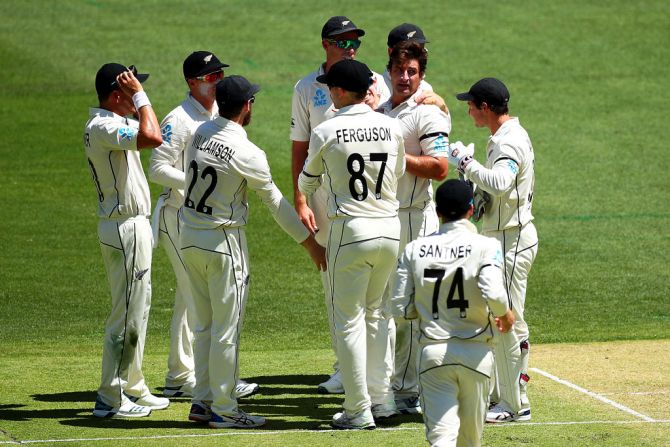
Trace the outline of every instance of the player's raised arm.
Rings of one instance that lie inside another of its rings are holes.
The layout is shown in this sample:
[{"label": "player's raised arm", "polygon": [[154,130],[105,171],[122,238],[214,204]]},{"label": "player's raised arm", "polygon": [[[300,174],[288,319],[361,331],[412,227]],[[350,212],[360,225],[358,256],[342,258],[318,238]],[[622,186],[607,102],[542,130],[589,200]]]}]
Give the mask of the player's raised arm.
[{"label": "player's raised arm", "polygon": [[132,101],[139,120],[139,129],[137,137],[137,149],[152,149],[161,145],[163,141],[158,121],[147,95],[144,91],[141,82],[135,76],[134,72],[130,70],[118,75],[116,80],[123,93],[129,97]]}]

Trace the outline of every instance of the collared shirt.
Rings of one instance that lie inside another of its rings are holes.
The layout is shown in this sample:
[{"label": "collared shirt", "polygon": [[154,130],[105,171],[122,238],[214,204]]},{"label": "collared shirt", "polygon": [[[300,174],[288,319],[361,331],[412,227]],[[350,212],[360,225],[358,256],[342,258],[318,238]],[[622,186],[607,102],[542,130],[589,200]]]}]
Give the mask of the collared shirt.
[{"label": "collared shirt", "polygon": [[307,195],[313,193],[321,184],[321,175],[324,174],[323,183],[328,193],[328,217],[332,219],[343,217],[397,217],[398,203],[396,196],[398,180],[405,170],[404,144],[398,121],[373,111],[369,106],[361,103],[341,108],[333,118],[319,125],[313,130],[306,162],[298,181],[300,191]]},{"label": "collared shirt", "polygon": [[218,108],[215,102],[211,113],[202,106],[191,94],[187,93],[185,100],[165,117],[161,125],[163,144],[153,150],[149,170],[149,176],[152,181],[165,187],[161,195],[165,198],[165,204],[179,209],[183,202],[185,177],[184,152],[198,126],[203,123],[212,119],[218,112]]},{"label": "collared shirt", "polygon": [[[327,85],[317,81],[316,77],[326,73],[322,64],[318,69],[299,81],[295,86],[292,101],[292,109],[290,139],[293,141],[309,141],[312,130],[320,124],[335,115],[336,110],[333,105]],[[390,95],[382,76],[378,74],[373,72],[380,93],[384,102]]]},{"label": "collared shirt", "polygon": [[509,307],[502,274],[503,256],[500,244],[496,239],[478,235],[466,218],[441,225],[438,233],[409,242],[400,258],[392,290],[393,294],[391,303],[394,316],[419,320],[421,344],[441,342],[454,338],[489,343],[493,335],[493,327],[488,313],[498,316],[505,314]]},{"label": "collared shirt", "polygon": [[150,214],[150,193],[137,148],[137,137],[139,126],[137,121],[120,116],[110,111],[99,108],[91,108],[89,113],[90,117],[84,128],[84,141],[85,151],[98,198],[98,217],[110,219]]},{"label": "collared shirt", "polygon": [[491,201],[487,206],[482,222],[482,232],[500,231],[509,228],[522,226],[533,220],[532,209],[532,203],[534,187],[534,151],[528,134],[520,124],[518,118],[511,118],[504,122],[494,135],[490,136],[487,146],[487,160],[484,166],[475,160],[466,167],[466,174],[477,186],[491,195]]},{"label": "collared shirt", "polygon": [[[394,108],[390,99],[380,106],[379,110],[386,115],[398,119],[401,125],[406,153],[417,156],[424,155],[435,157],[447,157],[448,153],[449,134],[451,130],[451,117],[434,105],[420,105],[414,101],[422,92],[421,88],[415,94]],[[413,207],[412,208],[424,209],[432,199],[431,179],[418,177],[407,171],[398,183],[398,198],[401,209]]]},{"label": "collared shirt", "polygon": [[273,182],[265,152],[248,140],[246,131],[239,124],[219,116],[213,120],[206,122],[197,128],[186,150],[186,189],[181,218],[183,224],[191,228],[206,230],[221,227],[238,227],[246,225],[248,216],[248,207],[247,195],[249,189],[255,191],[279,224],[295,241],[302,242],[308,237],[309,232],[300,221],[292,205],[286,200]]}]

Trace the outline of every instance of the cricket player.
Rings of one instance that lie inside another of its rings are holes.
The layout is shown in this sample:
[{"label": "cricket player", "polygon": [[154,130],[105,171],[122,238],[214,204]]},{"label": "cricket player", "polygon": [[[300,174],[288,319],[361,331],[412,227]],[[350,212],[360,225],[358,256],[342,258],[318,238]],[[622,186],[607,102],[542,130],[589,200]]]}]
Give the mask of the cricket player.
[{"label": "cricket player", "polygon": [[500,243],[494,239],[476,234],[476,228],[467,220],[473,213],[473,200],[471,188],[464,181],[453,179],[445,182],[436,191],[437,211],[443,222],[438,233],[409,243],[401,257],[394,283],[392,305],[394,315],[400,318],[415,319],[420,327],[420,349],[419,378],[426,436],[430,446],[480,446],[488,400],[489,383],[493,370],[493,356],[491,348],[495,324],[500,331],[509,331],[514,321],[514,313],[510,310],[504,285],[502,270],[504,264]]},{"label": "cricket player", "polygon": [[[399,43],[411,40],[418,43],[423,49],[428,41],[421,28],[414,24],[404,23],[393,28],[389,33],[387,38],[388,54],[390,57],[394,47]],[[385,83],[390,91],[393,91],[393,84],[388,67],[382,74]],[[433,90],[432,87],[422,76],[420,83],[420,90],[425,93]]]},{"label": "cricket player", "polygon": [[527,421],[531,419],[530,406],[526,390],[528,380],[529,331],[524,316],[525,300],[528,276],[537,253],[538,243],[537,233],[533,223],[532,204],[534,189],[534,151],[529,137],[517,118],[509,115],[508,103],[510,97],[508,89],[500,80],[493,78],[484,78],[474,84],[468,92],[457,95],[457,99],[468,102],[468,112],[477,127],[487,127],[491,132],[486,149],[487,158],[484,166],[474,159],[474,144],[464,146],[460,141],[450,145],[449,161],[476,186],[475,201],[475,212],[482,217],[482,234],[497,239],[501,243],[505,259],[504,274],[507,293],[516,318],[512,331],[500,335],[495,350],[497,386],[491,397],[491,406],[486,417],[487,422]]},{"label": "cricket player", "polygon": [[[317,77],[326,74],[335,63],[343,59],[354,59],[361,44],[360,37],[365,36],[365,31],[357,26],[345,16],[333,16],[324,24],[321,34],[321,44],[326,54],[326,60],[318,69],[299,81],[295,86],[292,101],[292,112],[290,137],[292,141],[292,173],[294,189],[294,206],[300,218],[307,228],[316,235],[316,240],[325,247],[328,238],[327,193],[323,187],[312,195],[308,204],[307,199],[298,189],[298,177],[302,170],[307,156],[311,132],[319,124],[334,116],[335,110],[326,85],[318,81]],[[334,366],[334,374],[325,382],[318,385],[319,393],[344,393],[337,361]],[[368,89],[368,98],[378,97],[388,98],[390,95],[381,75],[374,74],[374,85],[380,88],[373,93]],[[328,306],[329,297],[327,276],[323,273],[322,282],[324,289],[333,349],[336,353],[333,319]]]},{"label": "cricket player", "polygon": [[186,188],[181,217],[181,253],[192,290],[193,300],[193,317],[195,372],[196,380],[189,419],[208,423],[211,428],[251,428],[263,425],[266,420],[260,416],[250,415],[239,409],[235,389],[238,378],[238,359],[239,341],[250,278],[245,228],[248,218],[247,194],[250,189],[256,192],[283,230],[306,248],[318,268],[326,270],[325,251],[299,220],[293,208],[273,182],[265,153],[248,140],[244,127],[250,123],[255,95],[261,88],[240,76],[229,76],[216,85],[216,99],[219,111],[218,117],[201,125],[195,132],[186,152]]},{"label": "cricket player", "polygon": [[[179,248],[179,230],[178,212],[183,202],[185,182],[184,152],[198,126],[214,118],[218,112],[215,96],[216,83],[224,77],[224,68],[229,66],[218,59],[211,51],[194,51],[183,61],[183,74],[189,90],[184,101],[167,115],[161,124],[163,144],[152,151],[149,175],[151,180],[165,187],[157,202],[153,217],[154,242],[162,244],[175,273],[177,285],[170,331],[170,350],[168,358],[168,370],[163,395],[170,397],[192,397],[195,380],[193,358],[193,334],[187,318],[187,308],[192,299],[187,276]],[[258,384],[245,382],[241,379],[236,386],[236,397],[246,397],[258,392],[259,388]]]},{"label": "cricket player", "polygon": [[[422,94],[421,85],[429,57],[422,44],[413,40],[406,40],[396,44],[391,52],[388,67],[391,77],[393,92],[391,99],[382,105],[379,110],[387,115],[398,119],[402,130],[405,148],[406,174],[399,180],[397,196],[400,208],[399,215],[401,225],[400,254],[408,242],[434,233],[439,229],[439,223],[433,200],[432,180],[444,181],[448,173],[448,139],[451,128],[451,116],[434,105],[416,104],[416,98]],[[395,362],[392,355],[387,361],[389,367],[393,368],[392,385],[398,410],[406,414],[421,413],[417,374],[418,322],[399,318],[391,326],[391,340],[395,345]]]},{"label": "cricket player", "polygon": [[[160,129],[150,102],[140,83],[148,79],[148,74],[138,74],[133,65],[129,68],[117,63],[109,63],[102,66],[96,74],[95,84],[100,107],[90,109],[90,117],[84,129],[84,147],[98,199],[98,236],[112,296],[112,310],[106,322],[103,346],[102,375],[93,414],[99,417],[147,417],[151,411],[166,408],[170,400],[153,396],[145,382],[141,367],[151,299],[151,282],[152,234],[148,218],[150,211],[150,192],[140,161],[139,150],[157,147],[162,143]],[[139,121],[124,117],[133,114]]]},{"label": "cricket player", "polygon": [[328,303],[334,319],[337,353],[345,395],[343,411],[334,415],[331,425],[341,429],[375,429],[375,419],[391,417],[396,414],[390,383],[390,375],[382,366],[388,347],[388,323],[381,313],[385,285],[396,264],[400,231],[398,216],[397,184],[405,169],[403,137],[397,121],[374,111],[363,103],[373,75],[366,65],[351,59],[345,59],[333,65],[327,73],[319,76],[316,80],[327,85],[334,105],[338,110],[334,117],[314,128],[309,145],[309,154],[299,178],[299,190],[306,195],[314,194],[323,182],[328,193],[328,216],[331,221],[327,246],[330,298]]}]

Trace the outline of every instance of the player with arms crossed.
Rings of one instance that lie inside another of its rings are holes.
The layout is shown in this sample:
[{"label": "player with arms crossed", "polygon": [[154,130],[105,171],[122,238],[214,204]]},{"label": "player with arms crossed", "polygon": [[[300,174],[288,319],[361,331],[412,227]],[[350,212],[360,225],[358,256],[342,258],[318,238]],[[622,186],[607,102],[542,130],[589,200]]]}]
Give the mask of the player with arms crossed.
[{"label": "player with arms crossed", "polygon": [[511,332],[500,335],[495,347],[496,369],[496,387],[491,397],[491,406],[485,419],[490,423],[531,420],[530,405],[526,391],[528,380],[529,331],[524,316],[525,300],[528,276],[537,253],[538,243],[537,233],[533,223],[532,206],[534,186],[534,151],[529,137],[517,118],[509,115],[508,104],[510,95],[507,88],[499,79],[485,77],[473,85],[468,92],[457,95],[457,99],[468,102],[468,112],[477,127],[487,127],[491,133],[486,150],[487,158],[484,166],[473,158],[474,144],[464,146],[460,141],[450,145],[449,161],[476,186],[475,201],[475,214],[482,216],[482,234],[495,238],[501,243],[505,259],[504,274],[510,305],[517,319]]},{"label": "player with arms crossed", "polygon": [[[165,250],[175,273],[177,285],[170,331],[170,350],[168,358],[168,370],[163,395],[170,397],[192,397],[195,380],[193,358],[193,334],[188,322],[187,304],[191,301],[188,279],[179,249],[179,227],[178,212],[183,202],[185,182],[184,152],[198,126],[214,118],[218,112],[215,97],[216,83],[224,77],[224,68],[230,66],[220,61],[213,53],[206,51],[194,51],[183,61],[183,74],[189,90],[184,101],[167,115],[161,124],[163,144],[152,151],[149,175],[151,180],[164,186],[164,190],[160,196],[154,212],[152,225],[156,244],[159,240]],[[236,398],[245,397],[256,393],[259,389],[258,385],[240,380],[236,387]]]},{"label": "player with arms crossed", "polygon": [[319,269],[325,270],[325,252],[299,220],[293,208],[273,182],[265,153],[248,140],[244,127],[250,123],[255,95],[261,88],[239,75],[223,78],[216,86],[216,98],[220,116],[199,126],[186,152],[186,189],[182,213],[181,252],[192,289],[193,305],[188,309],[193,311],[194,348],[196,381],[189,419],[200,422],[208,422],[211,428],[251,428],[264,425],[264,417],[250,415],[239,409],[234,389],[238,379],[238,355],[240,334],[248,292],[249,276],[249,264],[245,232],[248,215],[247,193],[249,189],[256,192],[283,230],[306,248]]},{"label": "player with arms crossed", "polygon": [[[292,101],[291,131],[290,136],[292,143],[292,173],[294,189],[294,204],[296,211],[307,228],[315,234],[318,242],[325,247],[328,238],[327,193],[323,187],[318,190],[310,197],[309,206],[306,198],[298,189],[298,177],[302,170],[307,157],[311,133],[314,128],[334,115],[336,110],[329,95],[327,86],[316,78],[327,73],[334,64],[343,59],[354,59],[361,44],[360,37],[365,36],[365,31],[357,27],[351,20],[344,16],[333,16],[324,24],[321,34],[321,45],[326,54],[326,60],[318,69],[299,81],[295,86]],[[338,362],[333,365],[334,371],[330,379],[318,385],[318,393],[340,393],[344,392],[340,378]],[[333,319],[328,305],[329,297],[327,276],[322,273],[322,282],[325,294],[332,348],[336,353]],[[388,99],[389,93],[381,75],[374,74],[374,84],[380,86],[379,91],[374,93]],[[369,88],[368,97],[373,98]]]},{"label": "player with arms crossed", "polygon": [[[169,405],[168,399],[153,396],[145,382],[141,367],[151,299],[151,279],[152,241],[151,227],[147,218],[150,213],[150,191],[140,162],[139,150],[157,147],[162,141],[157,119],[141,83],[148,78],[148,74],[138,74],[134,67],[127,68],[118,63],[107,63],[97,71],[95,82],[100,107],[90,109],[90,117],[84,129],[84,141],[85,151],[98,197],[98,236],[112,296],[112,310],[106,322],[103,347],[102,376],[93,414],[99,417],[137,417],[148,416],[152,409],[163,409]],[[133,114],[140,122],[124,117]]]},{"label": "player with arms crossed", "polygon": [[441,184],[436,193],[437,211],[443,222],[438,233],[409,243],[401,256],[393,289],[392,307],[395,317],[416,319],[420,327],[420,348],[419,379],[427,440],[431,446],[480,446],[494,361],[491,349],[495,324],[500,331],[509,331],[514,321],[514,314],[509,308],[502,273],[503,261],[500,243],[494,239],[478,235],[469,220],[473,210],[472,190],[465,182],[453,179]]},{"label": "player with arms crossed", "polygon": [[[416,98],[422,94],[420,87],[427,65],[427,52],[419,42],[408,40],[397,43],[393,48],[388,64],[393,90],[392,98],[378,109],[388,116],[398,118],[403,134],[405,148],[406,174],[399,180],[397,196],[400,208],[399,215],[401,226],[400,253],[408,242],[438,231],[439,223],[433,200],[431,180],[444,180],[448,173],[449,164],[447,159],[448,137],[451,130],[451,117],[436,106],[417,104]],[[400,412],[408,414],[420,413],[416,365],[418,326],[413,320],[395,319],[395,325],[391,324],[391,342],[395,344],[394,355],[387,361],[394,370],[392,382],[397,407]]]},{"label": "player with arms crossed", "polygon": [[334,319],[337,353],[345,395],[343,411],[334,415],[331,425],[343,429],[375,429],[375,419],[390,417],[396,414],[390,383],[390,374],[382,367],[388,347],[388,321],[382,316],[382,303],[386,283],[395,266],[400,228],[398,218],[397,183],[405,168],[404,145],[398,122],[375,112],[363,103],[373,75],[366,65],[354,60],[347,59],[335,64],[317,80],[328,85],[333,103],[338,110],[334,117],[314,128],[310,141],[308,158],[299,179],[299,190],[306,195],[312,194],[320,187],[322,179],[328,194],[328,216],[331,221],[327,246],[330,297],[329,304]]}]

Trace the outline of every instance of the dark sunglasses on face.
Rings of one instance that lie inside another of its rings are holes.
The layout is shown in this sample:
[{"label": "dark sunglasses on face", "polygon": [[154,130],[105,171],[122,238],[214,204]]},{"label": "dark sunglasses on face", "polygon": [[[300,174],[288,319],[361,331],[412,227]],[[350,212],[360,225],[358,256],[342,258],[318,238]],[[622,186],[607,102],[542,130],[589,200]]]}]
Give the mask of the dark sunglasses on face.
[{"label": "dark sunglasses on face", "polygon": [[216,71],[218,72],[209,73],[202,76],[196,77],[195,79],[210,83],[218,81],[224,78],[224,71]]},{"label": "dark sunglasses on face", "polygon": [[356,50],[360,47],[361,43],[361,41],[356,39],[357,40],[347,39],[343,40],[339,40],[329,39],[328,41],[332,44],[336,45],[338,48],[343,49],[352,49]]}]

